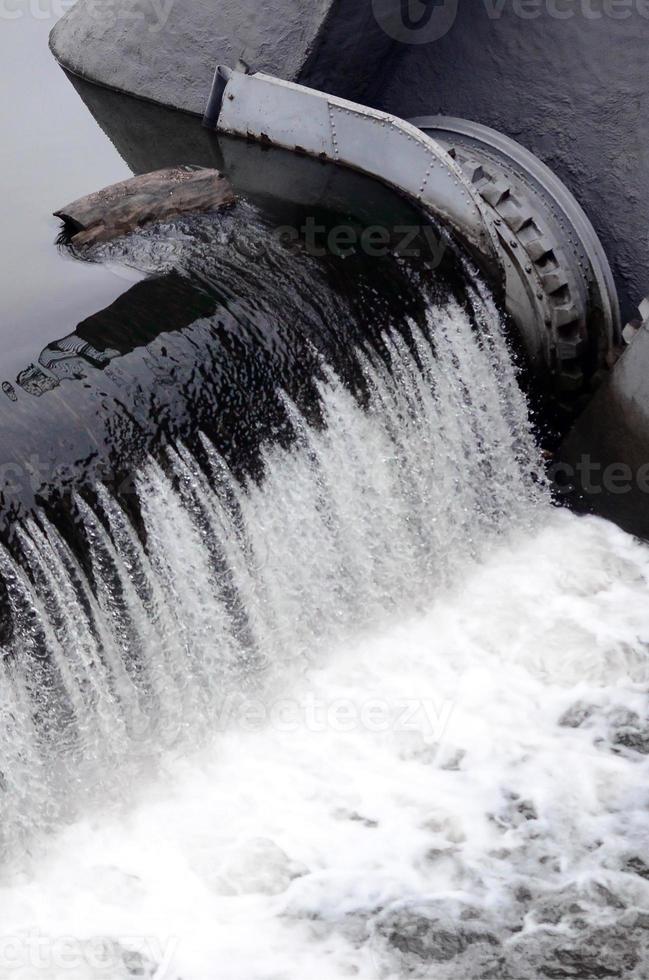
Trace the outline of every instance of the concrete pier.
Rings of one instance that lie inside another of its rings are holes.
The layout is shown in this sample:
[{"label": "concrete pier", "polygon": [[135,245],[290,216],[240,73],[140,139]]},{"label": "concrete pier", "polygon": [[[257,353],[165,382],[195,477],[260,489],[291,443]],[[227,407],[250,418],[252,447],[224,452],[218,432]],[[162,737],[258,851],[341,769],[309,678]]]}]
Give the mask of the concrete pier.
[{"label": "concrete pier", "polygon": [[607,517],[634,533],[649,539],[649,319],[638,331],[634,339],[593,398],[562,445],[554,470],[558,494],[580,509]]},{"label": "concrete pier", "polygon": [[218,6],[205,0],[115,0],[106,6],[90,0],[80,0],[56,25],[50,37],[51,49],[63,67],[84,79],[164,105],[202,115],[217,63],[235,65],[241,59],[254,69],[332,91],[342,96],[371,97],[375,80],[393,41],[380,27],[367,0],[266,0],[262,3],[251,0],[219,0]]}]

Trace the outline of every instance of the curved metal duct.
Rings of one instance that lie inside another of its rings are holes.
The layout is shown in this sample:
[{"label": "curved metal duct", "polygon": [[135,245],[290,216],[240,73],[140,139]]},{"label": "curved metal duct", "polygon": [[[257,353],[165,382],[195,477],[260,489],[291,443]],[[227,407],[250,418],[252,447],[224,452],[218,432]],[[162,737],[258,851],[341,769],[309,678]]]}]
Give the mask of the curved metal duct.
[{"label": "curved metal duct", "polygon": [[588,388],[591,377],[605,364],[620,337],[620,318],[616,293],[608,262],[591,224],[573,196],[551,171],[527,150],[497,132],[467,121],[441,117],[418,118],[408,122],[385,113],[260,73],[247,74],[219,66],[203,122],[210,128],[300,152],[362,171],[399,190],[452,231],[477,262],[516,323],[534,370],[549,379],[559,399],[571,402]]}]

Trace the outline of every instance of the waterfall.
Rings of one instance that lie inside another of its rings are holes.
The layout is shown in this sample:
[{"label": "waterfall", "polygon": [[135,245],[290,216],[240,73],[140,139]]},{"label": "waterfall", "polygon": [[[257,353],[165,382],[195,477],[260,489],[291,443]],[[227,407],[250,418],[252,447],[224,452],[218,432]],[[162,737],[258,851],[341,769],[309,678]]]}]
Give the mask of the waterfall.
[{"label": "waterfall", "polygon": [[[336,357],[335,337],[347,314],[337,291],[327,293],[340,318],[311,333],[284,367],[310,362],[292,388],[264,367],[249,393],[246,356],[223,379],[236,378],[237,427],[218,426],[227,399],[202,400],[196,428],[137,458],[124,484],[90,483],[18,520],[0,552],[3,646],[0,667],[0,980],[101,980],[216,980],[300,980],[305,976],[367,980],[483,980],[488,976],[641,976],[649,957],[648,762],[649,549],[609,524],[553,507],[504,326],[488,294],[478,286],[428,295],[423,316],[418,303]],[[304,273],[299,296],[312,327],[319,315]],[[260,449],[235,466],[240,445]],[[276,421],[255,431],[268,408]]]},{"label": "waterfall", "polygon": [[3,652],[2,827],[4,848],[11,854],[36,831],[55,827],[104,794],[125,793],[138,772],[171,747],[194,746],[210,735],[225,695],[240,689],[281,689],[285,672],[318,659],[319,648],[425,606],[507,529],[534,522],[546,496],[525,407],[496,312],[476,294],[477,322],[455,303],[429,307],[425,329],[410,323],[406,333],[385,337],[385,354],[357,353],[366,395],[361,402],[325,364],[318,388],[323,422],[309,425],[288,397],[283,395],[294,436],[289,447],[269,444],[262,449],[262,479],[240,484],[204,436],[200,462],[181,443],[145,465],[134,482],[143,527],[136,529],[119,503],[100,485],[92,502],[75,496],[76,549],[41,513],[19,527],[17,556],[4,551],[0,558],[13,628],[11,641]]}]

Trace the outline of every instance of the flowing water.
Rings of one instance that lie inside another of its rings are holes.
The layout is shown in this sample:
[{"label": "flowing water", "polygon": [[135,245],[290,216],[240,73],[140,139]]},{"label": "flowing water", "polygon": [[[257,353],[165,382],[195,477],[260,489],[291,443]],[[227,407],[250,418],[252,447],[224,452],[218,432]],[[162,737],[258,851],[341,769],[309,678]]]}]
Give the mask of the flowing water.
[{"label": "flowing water", "polygon": [[205,436],[196,455],[179,443],[145,464],[136,480],[139,528],[106,489],[73,502],[77,531],[87,543],[86,561],[43,515],[25,522],[1,564],[14,628],[2,667],[2,976],[79,978],[144,976],[188,980],[250,978],[644,976],[649,900],[646,688],[649,675],[648,549],[607,523],[553,510],[500,320],[488,297],[469,290],[472,307],[430,301],[423,325],[412,321],[385,337],[380,352],[357,351],[363,397],[322,364],[319,423],[309,422],[283,394],[293,438],[263,445],[259,479],[238,480]]},{"label": "flowing water", "polygon": [[[649,548],[601,519],[576,517],[552,505],[505,326],[488,294],[449,246],[442,269],[387,258],[370,262],[359,254],[313,256],[278,241],[278,225],[301,226],[305,211],[245,194],[229,215],[174,221],[78,257],[54,248],[53,208],[129,171],[66,88],[65,119],[51,112],[37,134],[59,165],[47,184],[22,122],[42,97],[63,99],[64,77],[23,56],[30,35],[47,27],[22,18],[2,40],[25,99],[6,122],[23,141],[37,193],[12,201],[18,233],[5,243],[21,270],[39,242],[39,272],[27,279],[8,264],[0,471],[0,980],[303,980],[588,978],[649,976]],[[296,197],[324,188],[339,210],[317,218],[335,226],[351,198],[369,221],[403,222],[404,207],[357,183],[342,188],[335,173],[250,149],[247,158],[198,134],[196,123],[75,84],[134,171],[231,155],[232,171]]]}]

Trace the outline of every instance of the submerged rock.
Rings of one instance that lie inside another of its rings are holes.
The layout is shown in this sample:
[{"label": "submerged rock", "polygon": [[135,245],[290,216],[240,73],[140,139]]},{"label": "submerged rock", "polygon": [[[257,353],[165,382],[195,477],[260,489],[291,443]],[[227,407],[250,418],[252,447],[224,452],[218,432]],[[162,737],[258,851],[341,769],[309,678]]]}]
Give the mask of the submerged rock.
[{"label": "submerged rock", "polygon": [[128,179],[81,198],[53,213],[63,220],[73,245],[81,246],[110,240],[151,222],[164,220],[178,214],[219,210],[235,203],[235,195],[227,179],[215,169],[178,166],[163,169]]},{"label": "submerged rock", "polygon": [[308,873],[308,869],[299,862],[292,859],[272,840],[265,838],[254,838],[243,842],[235,849],[222,871],[222,883],[221,894],[260,894],[273,895],[283,893],[294,879]]},{"label": "submerged rock", "polygon": [[598,978],[639,976],[634,971],[646,954],[646,948],[641,954],[638,942],[632,931],[616,925],[611,926],[590,929],[581,935],[563,935],[553,930],[542,930],[521,936],[520,940],[508,952],[508,962],[513,973],[522,980],[544,978],[555,980],[581,980]]},{"label": "submerged rock", "polygon": [[558,723],[561,727],[578,728],[591,718],[593,714],[596,710],[596,706],[582,701],[578,701],[568,708],[562,715]]},{"label": "submerged rock", "polygon": [[383,956],[397,964],[400,975],[420,975],[421,971],[431,971],[435,963],[435,976],[446,976],[446,964],[451,974],[464,977],[489,976],[503,964],[501,940],[489,919],[478,908],[453,900],[434,900],[388,909],[376,922],[375,947],[383,945]]}]

